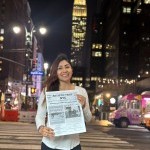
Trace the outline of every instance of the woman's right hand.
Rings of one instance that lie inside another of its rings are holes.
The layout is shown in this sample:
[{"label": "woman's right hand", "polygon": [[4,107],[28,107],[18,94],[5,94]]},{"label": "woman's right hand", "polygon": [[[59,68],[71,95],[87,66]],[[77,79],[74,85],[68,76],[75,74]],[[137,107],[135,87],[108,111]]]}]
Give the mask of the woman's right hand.
[{"label": "woman's right hand", "polygon": [[42,126],[39,127],[39,130],[38,130],[41,135],[45,137],[54,138],[55,136],[54,130],[53,129],[42,125]]}]

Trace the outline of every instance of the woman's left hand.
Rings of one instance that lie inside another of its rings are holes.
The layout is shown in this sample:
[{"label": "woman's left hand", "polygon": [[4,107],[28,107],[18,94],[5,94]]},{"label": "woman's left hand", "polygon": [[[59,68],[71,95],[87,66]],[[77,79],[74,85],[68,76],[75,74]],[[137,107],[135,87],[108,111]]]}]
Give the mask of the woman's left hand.
[{"label": "woman's left hand", "polygon": [[39,134],[40,132],[43,137],[48,137],[52,139],[54,138],[55,134],[53,129],[42,125],[40,126],[38,132],[39,130]]},{"label": "woman's left hand", "polygon": [[84,96],[77,94],[77,98],[83,109],[84,109],[84,108],[86,104],[86,98]]}]

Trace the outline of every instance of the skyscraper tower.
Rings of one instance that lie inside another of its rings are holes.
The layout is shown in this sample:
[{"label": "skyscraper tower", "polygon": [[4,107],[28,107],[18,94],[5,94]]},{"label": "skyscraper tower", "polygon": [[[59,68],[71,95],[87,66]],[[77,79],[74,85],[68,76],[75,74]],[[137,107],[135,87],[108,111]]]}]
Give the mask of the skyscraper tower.
[{"label": "skyscraper tower", "polygon": [[83,61],[84,45],[86,30],[87,13],[86,2],[86,0],[74,0],[73,12],[72,17],[72,36],[71,53],[71,57],[70,55],[72,65],[74,66],[72,67],[82,67],[83,65]]}]

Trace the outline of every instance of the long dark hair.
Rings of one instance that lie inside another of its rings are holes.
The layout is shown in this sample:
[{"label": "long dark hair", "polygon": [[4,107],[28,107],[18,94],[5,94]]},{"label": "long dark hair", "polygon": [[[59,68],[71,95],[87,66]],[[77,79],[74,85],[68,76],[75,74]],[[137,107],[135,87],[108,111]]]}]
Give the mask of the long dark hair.
[{"label": "long dark hair", "polygon": [[66,60],[71,66],[71,64],[68,58],[65,54],[61,53],[61,55],[60,53],[54,61],[51,67],[50,72],[50,76],[48,76],[47,81],[46,79],[45,86],[47,91],[58,91],[59,89],[59,81],[57,76],[57,72],[58,66],[61,61]]}]

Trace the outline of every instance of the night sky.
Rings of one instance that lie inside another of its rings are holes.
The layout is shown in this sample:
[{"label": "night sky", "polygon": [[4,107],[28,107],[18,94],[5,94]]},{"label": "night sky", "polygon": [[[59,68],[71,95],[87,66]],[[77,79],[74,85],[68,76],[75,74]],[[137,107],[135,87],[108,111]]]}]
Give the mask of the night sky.
[{"label": "night sky", "polygon": [[31,17],[33,21],[35,26],[43,25],[47,27],[48,29],[48,35],[43,39],[44,41],[44,58],[47,62],[51,63],[60,52],[66,53],[68,55],[70,54],[71,40],[71,34],[72,26],[71,28],[72,20],[72,14],[73,0],[28,0],[31,8]]}]

